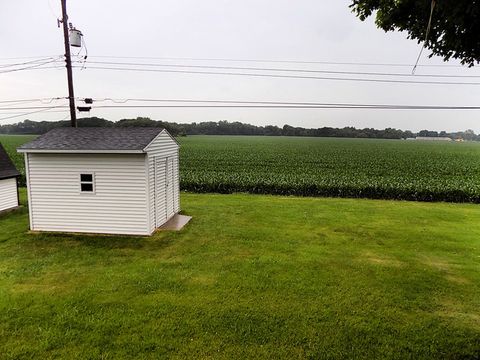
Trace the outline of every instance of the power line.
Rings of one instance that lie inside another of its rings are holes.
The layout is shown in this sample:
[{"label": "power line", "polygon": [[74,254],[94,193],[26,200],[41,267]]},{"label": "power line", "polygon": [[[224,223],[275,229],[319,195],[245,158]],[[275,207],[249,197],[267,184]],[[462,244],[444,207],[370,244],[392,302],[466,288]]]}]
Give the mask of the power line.
[{"label": "power line", "polygon": [[45,66],[41,67],[25,68],[21,69],[8,71],[0,71],[0,74],[7,73],[9,73],[21,71],[41,70],[56,69],[56,70],[60,69],[59,66]]},{"label": "power line", "polygon": [[29,70],[36,70],[45,69],[58,68],[54,66],[42,66],[53,63],[57,63],[60,61],[58,60],[51,60],[49,61],[33,65],[20,68],[11,69],[0,71],[0,74],[15,72]]},{"label": "power line", "polygon": [[[183,103],[232,104],[268,105],[289,106],[324,106],[347,107],[385,108],[420,109],[456,109],[473,110],[480,109],[480,106],[454,106],[432,105],[413,105],[391,104],[371,104],[349,103],[331,103],[309,102],[293,102],[271,101],[252,101],[230,100],[209,100],[187,99],[155,99],[135,98],[119,99],[105,98],[103,99],[92,99],[96,102],[101,102],[110,101],[116,103],[124,104],[131,101],[136,102],[160,102]],[[133,107],[143,106],[141,105],[133,105]],[[145,107],[151,106],[150,104]]]},{"label": "power line", "polygon": [[[66,116],[61,119],[57,120],[51,120],[54,122],[61,122],[67,120],[69,118],[70,114],[68,113]],[[51,113],[50,111],[49,113]]]},{"label": "power line", "polygon": [[[330,77],[310,76],[290,75],[270,74],[248,73],[222,72],[205,71],[185,70],[146,69],[115,67],[91,66],[87,66],[86,69],[106,70],[125,71],[150,72],[169,73],[194,74],[213,75],[241,76],[254,77],[282,78],[295,79],[329,80],[334,81],[345,81],[368,82],[388,83],[417,84],[453,85],[480,85],[478,82],[457,82],[435,81],[407,80],[383,79],[352,78],[346,77]],[[75,68],[79,68],[77,65]]]},{"label": "power line", "polygon": [[69,106],[63,105],[58,105],[60,106],[47,107],[43,106],[39,106],[21,107],[12,107],[4,108],[0,107],[0,110],[27,110],[38,109],[42,109],[61,108],[65,108]]},{"label": "power line", "polygon": [[46,112],[47,111],[50,109],[59,108],[55,106],[53,107],[48,107],[43,109],[30,112],[22,113],[23,114],[13,115],[9,116],[0,118],[0,121],[19,117],[25,116],[42,112]]},{"label": "power line", "polygon": [[[357,109],[380,110],[480,110],[480,106],[440,106],[418,105],[386,105],[364,104],[328,104],[296,105],[293,103],[281,103],[269,105],[266,103],[264,104],[236,104],[206,105],[202,104],[188,105],[108,105],[103,105],[97,106],[92,110],[99,109],[124,109],[131,108],[135,109],[146,108],[227,108],[278,109]],[[11,110],[36,110],[45,110],[57,108],[60,109],[67,109],[69,106],[56,106],[52,107],[26,107],[8,108]]]},{"label": "power line", "polygon": [[37,99],[23,100],[11,101],[13,100],[7,101],[0,101],[3,104],[1,108],[0,106],[0,111],[3,112],[8,111],[6,112],[11,112],[11,111],[16,109],[20,105],[30,104],[35,102],[39,102],[42,104],[46,105],[50,104],[54,101],[65,99],[66,98],[61,98],[57,97],[59,98],[51,98]]},{"label": "power line", "polygon": [[[380,63],[358,62],[348,62],[326,61],[315,61],[293,60],[279,60],[257,59],[219,58],[206,58],[184,57],[153,57],[131,56],[108,56],[104,55],[102,56],[96,55],[98,56],[90,56],[93,58],[125,59],[135,59],[158,60],[173,60],[196,61],[207,61],[230,62],[242,62],[265,63],[282,63],[305,64],[341,65],[373,66],[408,67],[412,67],[414,64],[400,63]],[[426,64],[417,66],[422,67],[451,67],[466,68],[462,65],[444,64]]]},{"label": "power line", "polygon": [[46,58],[43,58],[41,59],[24,62],[19,63],[1,64],[0,63],[0,68],[5,68],[19,66],[25,65],[32,64],[44,61],[52,60],[56,60],[56,58],[50,57]]},{"label": "power line", "polygon": [[426,31],[425,40],[424,38],[424,43],[421,48],[415,63],[412,70],[412,74],[416,74],[415,73],[417,67],[424,49],[426,47],[429,35],[431,28],[432,19],[435,6],[436,5],[435,0],[431,0],[431,5],[430,14]]},{"label": "power line", "polygon": [[[3,115],[9,115],[20,114],[20,115],[24,113],[24,111],[17,111],[13,112],[5,110],[0,110],[0,114]],[[48,111],[49,115],[51,113],[64,113],[66,112],[65,108],[64,110],[57,110],[53,109]]]},{"label": "power line", "polygon": [[[407,63],[393,63],[371,62],[357,62],[335,61],[296,60],[257,59],[235,58],[218,58],[184,57],[163,57],[143,56],[139,56],[89,55],[90,58],[119,59],[167,60],[196,61],[206,61],[229,62],[240,62],[263,63],[279,63],[302,64],[314,64],[333,65],[362,66],[396,67],[411,67],[415,64]],[[451,68],[461,68],[466,69],[465,66],[453,64],[419,64],[418,67]],[[31,59],[53,58],[59,55],[45,55],[43,56],[6,57],[4,58],[0,58],[0,61],[8,60]]]},{"label": "power line", "polygon": [[[183,103],[196,104],[191,106],[195,107],[200,106],[207,106],[203,104],[225,104],[234,106],[239,105],[262,105],[285,106],[295,106],[310,107],[317,106],[322,107],[326,106],[343,107],[389,108],[428,109],[444,109],[475,110],[480,108],[480,106],[472,105],[417,105],[395,104],[363,103],[324,102],[298,101],[294,102],[290,101],[254,100],[197,99],[171,98],[87,98],[76,97],[75,99],[79,101],[85,101],[88,99],[92,103],[112,102],[116,104],[124,104],[129,102],[152,103]],[[7,105],[0,106],[0,110],[20,110],[47,109],[52,107],[40,106],[17,106],[27,102],[40,102],[45,105],[50,104],[54,101],[69,99],[66,97],[54,97],[50,98],[44,98],[22,99],[0,100],[0,103]],[[104,105],[95,106],[95,108],[116,107],[128,107],[132,108],[139,107],[177,107],[178,105],[143,105],[136,105],[114,106]],[[57,105],[56,107],[61,108],[65,106]]]},{"label": "power line", "polygon": [[48,104],[56,100],[66,99],[66,97],[55,97],[51,98],[42,98],[26,99],[6,100],[0,100],[0,103],[15,103],[34,102],[41,102],[47,104]]},{"label": "power line", "polygon": [[465,107],[455,106],[450,107],[444,106],[435,107],[431,106],[377,106],[355,105],[348,106],[342,105],[309,105],[311,106],[303,105],[127,105],[123,106],[115,105],[103,105],[95,107],[96,109],[101,108],[255,108],[278,109],[363,109],[396,110],[480,110],[480,106]]},{"label": "power line", "polygon": [[52,15],[58,20],[58,18],[59,20],[61,16],[58,16],[54,10],[50,1],[51,0],[47,0],[48,6]]},{"label": "power line", "polygon": [[43,56],[33,56],[15,57],[8,57],[0,58],[0,61],[11,60],[31,59],[37,59],[48,58],[52,58],[62,56],[60,55],[45,55]]},{"label": "power line", "polygon": [[224,66],[202,65],[167,64],[139,63],[117,62],[89,61],[90,64],[118,65],[135,66],[162,67],[187,68],[213,69],[230,70],[242,70],[264,71],[287,72],[313,73],[334,74],[357,75],[382,76],[419,77],[429,77],[452,78],[480,78],[480,75],[459,75],[445,74],[447,75],[439,74],[424,74],[414,75],[410,73],[373,72],[340,71],[324,70],[302,69],[271,68],[247,67]]}]

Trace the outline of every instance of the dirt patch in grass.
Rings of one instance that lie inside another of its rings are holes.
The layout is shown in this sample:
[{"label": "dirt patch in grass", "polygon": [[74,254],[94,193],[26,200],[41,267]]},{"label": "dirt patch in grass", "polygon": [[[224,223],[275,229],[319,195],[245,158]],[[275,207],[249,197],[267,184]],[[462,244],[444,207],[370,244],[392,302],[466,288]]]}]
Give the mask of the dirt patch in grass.
[{"label": "dirt patch in grass", "polygon": [[189,280],[190,283],[192,284],[206,286],[210,286],[215,284],[217,280],[216,281],[216,277],[209,275],[195,275],[197,276],[192,276]]},{"label": "dirt patch in grass", "polygon": [[9,290],[13,293],[25,293],[32,292],[44,294],[63,294],[72,293],[83,287],[88,282],[88,278],[84,276],[80,276],[77,274],[70,274],[67,272],[50,272],[38,277],[33,277],[14,284]]},{"label": "dirt patch in grass", "polygon": [[436,257],[421,257],[420,260],[421,264],[425,265],[429,268],[434,270],[440,272],[448,282],[453,283],[459,285],[466,285],[471,284],[471,280],[465,277],[458,274],[459,270],[459,267],[444,259]]},{"label": "dirt patch in grass", "polygon": [[365,261],[371,264],[383,266],[388,267],[394,267],[396,268],[401,267],[405,264],[404,263],[394,258],[383,255],[380,255],[375,253],[371,251],[367,251],[362,253],[361,258],[362,261]]},{"label": "dirt patch in grass", "polygon": [[451,298],[444,298],[439,302],[440,308],[436,313],[439,316],[445,319],[477,331],[480,330],[480,314],[478,311],[471,309],[465,307],[459,300]]},{"label": "dirt patch in grass", "polygon": [[452,265],[447,261],[446,260],[434,257],[424,257],[419,260],[423,263],[423,264],[440,271],[450,271],[452,267]]},{"label": "dirt patch in grass", "polygon": [[466,285],[471,284],[471,281],[465,277],[453,274],[450,274],[445,277],[449,282],[451,282],[460,285]]}]

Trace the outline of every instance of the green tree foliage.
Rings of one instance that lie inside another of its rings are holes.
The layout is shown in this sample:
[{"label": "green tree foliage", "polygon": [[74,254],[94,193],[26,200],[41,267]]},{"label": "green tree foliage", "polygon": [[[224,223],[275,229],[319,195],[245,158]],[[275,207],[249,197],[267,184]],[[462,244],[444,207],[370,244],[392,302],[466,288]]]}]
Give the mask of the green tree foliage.
[{"label": "green tree foliage", "polygon": [[[288,125],[281,127],[272,125],[260,126],[238,122],[218,121],[184,124],[154,120],[144,117],[140,117],[133,119],[125,119],[115,122],[100,118],[94,117],[78,119],[78,127],[159,127],[167,129],[173,136],[200,135],[221,135],[284,136],[315,137],[365,138],[388,139],[398,139],[415,137],[417,135],[409,130],[404,131],[392,128],[387,128],[382,130],[370,128],[358,129],[354,127],[334,128],[330,127],[312,128],[295,127]],[[42,134],[56,127],[70,127],[70,121],[46,122],[48,121],[36,122],[26,120],[16,124],[0,125],[0,134]],[[418,133],[418,136],[427,136],[431,137],[442,136],[454,139],[475,140],[480,140],[480,136],[475,134],[472,130],[450,133],[442,132],[440,136],[436,131],[423,130]]]},{"label": "green tree foliage", "polygon": [[[438,55],[446,61],[452,58],[460,59],[462,63],[471,66],[480,62],[480,2],[469,0],[436,0],[433,14],[431,27],[426,46],[433,53],[429,56]],[[353,0],[350,6],[354,12],[362,21],[373,15],[377,26],[386,31],[406,31],[409,38],[422,42],[425,38],[432,2],[431,0]]]}]

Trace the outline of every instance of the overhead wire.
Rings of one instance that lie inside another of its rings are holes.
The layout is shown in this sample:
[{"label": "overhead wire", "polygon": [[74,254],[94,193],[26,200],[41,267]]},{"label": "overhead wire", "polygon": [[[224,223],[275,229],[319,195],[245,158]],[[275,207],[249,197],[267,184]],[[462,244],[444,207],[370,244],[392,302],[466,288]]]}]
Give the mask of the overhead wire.
[{"label": "overhead wire", "polygon": [[[207,75],[245,76],[250,77],[278,78],[299,79],[323,80],[338,81],[345,81],[368,82],[387,83],[410,84],[424,84],[447,85],[480,85],[480,82],[459,82],[437,81],[408,80],[386,79],[359,78],[345,77],[333,77],[310,76],[292,75],[274,74],[226,72],[205,71],[187,70],[153,69],[132,68],[118,67],[93,66],[87,66],[86,69],[104,70],[123,71],[151,72],[166,73],[196,74]],[[74,66],[74,68],[78,68],[78,66]]]},{"label": "overhead wire", "polygon": [[23,106],[27,104],[31,104],[35,102],[39,102],[44,105],[46,105],[50,104],[54,101],[66,99],[68,99],[64,97],[59,97],[55,98],[33,99],[20,100],[16,100],[0,101],[2,105],[0,108],[0,112],[9,112],[14,111],[18,109],[19,105]]},{"label": "overhead wire", "polygon": [[[195,103],[218,104],[244,104],[255,105],[302,106],[324,106],[347,107],[363,107],[372,108],[376,107],[383,108],[413,108],[436,109],[443,108],[450,109],[454,108],[465,109],[479,109],[480,106],[454,106],[432,105],[413,105],[391,104],[370,104],[348,103],[331,103],[309,102],[294,102],[272,101],[260,101],[226,100],[210,100],[188,99],[154,99],[138,98],[116,99],[109,98],[97,99],[93,98],[94,103],[109,101],[119,104],[124,104],[130,102],[159,102],[163,103],[167,102],[176,103]],[[76,99],[82,101],[81,97]]]},{"label": "overhead wire", "polygon": [[348,106],[342,105],[124,105],[126,106],[118,105],[102,105],[95,107],[96,109],[101,108],[250,108],[281,109],[367,109],[390,110],[480,110],[480,106],[400,106],[377,106],[355,105]]},{"label": "overhead wire", "polygon": [[54,59],[56,60],[51,60],[37,64],[29,66],[19,68],[15,68],[6,70],[0,70],[0,74],[10,73],[14,72],[30,70],[36,70],[45,69],[58,68],[55,66],[43,66],[54,63],[58,63],[59,59]]},{"label": "overhead wire", "polygon": [[[200,104],[188,105],[167,104],[157,105],[104,105],[94,106],[93,109],[114,108],[118,108],[122,109],[129,108],[249,108],[284,109],[373,109],[396,110],[480,110],[480,106],[463,106],[423,105],[405,105],[383,104],[367,104],[345,103],[315,103],[289,102],[233,101],[213,100],[209,103],[196,100],[176,100],[179,101],[190,101],[199,103]],[[9,110],[42,110],[56,108],[63,108],[68,109],[66,104],[61,106],[46,107],[42,106],[20,107],[10,107]],[[165,101],[174,102],[173,100],[163,100]]]},{"label": "overhead wire", "polygon": [[[130,59],[161,60],[173,60],[196,61],[206,61],[229,62],[242,62],[265,63],[281,63],[304,64],[340,65],[365,66],[399,67],[412,67],[414,64],[402,63],[385,63],[363,62],[352,62],[330,61],[297,60],[285,60],[263,59],[249,59],[227,58],[207,58],[185,57],[156,57],[134,56],[96,55],[92,55],[91,58]],[[418,67],[452,67],[465,68],[462,65],[446,64],[423,64]]]},{"label": "overhead wire", "polygon": [[332,74],[355,75],[381,76],[408,77],[416,76],[421,77],[457,78],[480,78],[480,75],[464,75],[442,74],[426,74],[414,75],[410,73],[375,72],[342,71],[326,70],[302,69],[275,68],[253,67],[218,66],[210,65],[196,65],[174,64],[143,63],[117,62],[89,61],[90,64],[118,65],[135,66],[158,67],[190,68],[210,69],[231,70],[244,70],[263,71],[286,72],[313,73]]},{"label": "overhead wire", "polygon": [[69,112],[66,116],[61,119],[57,120],[52,120],[54,121],[59,122],[67,120],[70,116]]},{"label": "overhead wire", "polygon": [[26,68],[17,70],[9,71],[0,71],[0,74],[5,73],[9,73],[21,71],[45,70],[54,69],[60,69],[63,67],[55,66],[42,66],[44,67],[40,67]]},{"label": "overhead wire", "polygon": [[67,99],[69,98],[67,97],[54,97],[52,98],[44,98],[24,99],[4,100],[0,100],[0,104],[3,103],[15,103],[32,102],[36,102],[34,101],[41,102],[47,104],[48,104],[54,101],[54,100]]},{"label": "overhead wire", "polygon": [[46,58],[44,58],[36,60],[26,61],[28,62],[14,63],[4,64],[0,64],[0,69],[11,67],[27,65],[36,63],[55,59],[56,58],[50,57]]},{"label": "overhead wire", "polygon": [[52,107],[38,106],[20,107],[14,107],[4,108],[0,107],[0,110],[23,110],[42,109],[61,108],[67,108],[70,106],[66,105],[57,105]]},{"label": "overhead wire", "polygon": [[32,56],[14,57],[6,57],[0,58],[0,61],[11,60],[29,59],[35,59],[50,58],[60,56],[58,55],[46,55],[42,56]]},{"label": "overhead wire", "polygon": [[[77,58],[77,60],[72,60],[72,64],[76,64],[74,63],[80,64],[82,65],[80,69],[80,70],[84,70],[88,56],[88,49],[85,40],[85,39],[82,35],[81,40],[81,47],[77,54],[73,54],[73,56]],[[80,55],[82,52],[82,50],[85,50],[85,55]]]},{"label": "overhead wire", "polygon": [[33,114],[49,111],[47,110],[52,109],[59,108],[56,106],[52,106],[54,107],[49,107],[33,111],[29,112],[21,113],[23,114],[12,115],[5,117],[0,118],[0,121],[5,120],[11,119],[19,117],[26,116]]},{"label": "overhead wire", "polygon": [[[0,114],[5,115],[22,114],[25,112],[23,111],[15,111],[1,110],[0,108]],[[65,108],[63,109],[59,109],[57,110],[53,109],[48,111],[49,115],[51,113],[60,113],[69,112],[69,109]]]},{"label": "overhead wire", "polygon": [[414,75],[418,65],[420,59],[424,49],[426,47],[431,28],[432,19],[435,6],[435,0],[431,0],[430,14],[426,31],[424,42],[421,48],[415,63],[412,70],[412,75]]},{"label": "overhead wire", "polygon": [[[199,57],[165,57],[143,56],[128,56],[106,55],[89,55],[90,58],[117,59],[160,60],[201,61],[230,62],[272,63],[308,64],[316,64],[338,66],[336,65],[351,66],[366,66],[389,67],[411,67],[415,65],[411,63],[393,63],[371,62],[357,62],[335,61],[298,60],[289,59],[285,60],[273,59],[257,59],[235,58],[211,58],[207,57],[203,58]],[[461,68],[465,69],[465,66],[458,64],[418,64],[418,67],[453,68]],[[0,61],[7,60],[30,59],[37,59],[57,56],[55,55],[47,55],[43,56],[8,57],[0,58]]]},{"label": "overhead wire", "polygon": [[58,20],[61,16],[57,14],[53,8],[51,3],[50,0],[47,0],[48,6],[52,15]]}]

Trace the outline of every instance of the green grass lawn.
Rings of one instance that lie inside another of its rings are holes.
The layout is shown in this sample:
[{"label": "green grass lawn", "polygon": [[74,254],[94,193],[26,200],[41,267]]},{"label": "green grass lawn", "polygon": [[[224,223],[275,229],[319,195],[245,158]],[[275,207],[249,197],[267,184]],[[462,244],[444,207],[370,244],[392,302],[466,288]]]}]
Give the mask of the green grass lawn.
[{"label": "green grass lawn", "polygon": [[194,218],[182,232],[163,232],[149,238],[127,237],[110,237],[28,233],[28,211],[24,209],[0,217],[0,359],[38,358],[118,359],[127,358],[243,358],[430,359],[479,359],[480,352],[480,207],[476,205],[320,198],[275,197],[271,196],[182,194],[183,209]]}]

